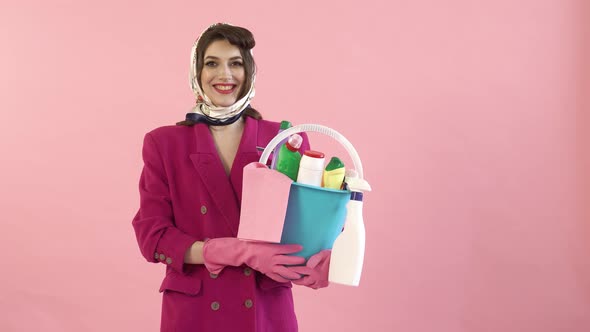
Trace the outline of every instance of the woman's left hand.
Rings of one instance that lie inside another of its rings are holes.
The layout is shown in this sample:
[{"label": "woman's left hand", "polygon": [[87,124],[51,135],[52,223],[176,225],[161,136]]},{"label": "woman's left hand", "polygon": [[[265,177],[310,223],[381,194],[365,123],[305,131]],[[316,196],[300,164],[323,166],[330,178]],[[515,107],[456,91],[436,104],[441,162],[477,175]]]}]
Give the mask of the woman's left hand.
[{"label": "woman's left hand", "polygon": [[331,250],[323,250],[310,257],[305,266],[288,266],[289,269],[300,274],[304,275],[301,279],[291,280],[293,284],[305,286],[315,289],[323,288],[329,286],[329,281],[328,281]]}]

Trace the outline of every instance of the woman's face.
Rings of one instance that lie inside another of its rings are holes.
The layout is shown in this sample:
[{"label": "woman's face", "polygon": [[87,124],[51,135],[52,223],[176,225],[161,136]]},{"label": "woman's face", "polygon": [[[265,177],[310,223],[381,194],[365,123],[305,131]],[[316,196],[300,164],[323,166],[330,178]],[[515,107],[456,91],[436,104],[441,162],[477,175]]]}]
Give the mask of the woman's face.
[{"label": "woman's face", "polygon": [[244,63],[239,48],[231,44],[226,40],[218,40],[211,43],[205,52],[204,57],[203,66],[200,77],[201,85],[202,90],[210,99],[215,106],[225,107],[230,106],[236,102],[241,92],[245,77]]}]

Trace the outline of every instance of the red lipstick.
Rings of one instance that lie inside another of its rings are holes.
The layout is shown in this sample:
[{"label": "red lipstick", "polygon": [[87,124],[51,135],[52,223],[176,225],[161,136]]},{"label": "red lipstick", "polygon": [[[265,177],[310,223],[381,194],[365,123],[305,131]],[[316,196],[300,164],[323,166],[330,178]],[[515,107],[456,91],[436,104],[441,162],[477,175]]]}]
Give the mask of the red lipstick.
[{"label": "red lipstick", "polygon": [[[215,84],[217,85],[213,85],[213,86],[218,93],[223,94],[229,94],[233,93],[236,87],[236,85],[234,84]],[[224,88],[230,87],[232,88],[222,90],[217,87],[225,87]]]}]

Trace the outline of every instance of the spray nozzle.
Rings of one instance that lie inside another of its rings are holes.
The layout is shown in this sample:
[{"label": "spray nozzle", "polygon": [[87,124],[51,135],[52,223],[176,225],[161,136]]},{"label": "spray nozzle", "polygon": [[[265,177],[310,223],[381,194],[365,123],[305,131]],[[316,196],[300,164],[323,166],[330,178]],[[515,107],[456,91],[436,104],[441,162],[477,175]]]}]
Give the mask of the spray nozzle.
[{"label": "spray nozzle", "polygon": [[352,169],[347,169],[345,173],[345,180],[344,180],[349,190],[354,192],[371,191],[371,187],[367,181],[363,179],[360,179],[356,170]]}]

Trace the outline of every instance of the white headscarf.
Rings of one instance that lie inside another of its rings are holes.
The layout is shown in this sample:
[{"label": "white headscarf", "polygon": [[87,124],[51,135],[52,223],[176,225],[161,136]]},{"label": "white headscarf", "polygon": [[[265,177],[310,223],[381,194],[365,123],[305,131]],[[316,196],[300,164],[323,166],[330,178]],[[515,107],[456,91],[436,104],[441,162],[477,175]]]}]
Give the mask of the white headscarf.
[{"label": "white headscarf", "polygon": [[[194,43],[191,52],[191,60],[189,76],[189,83],[196,97],[196,106],[192,108],[191,112],[205,116],[208,120],[212,120],[210,124],[217,124],[219,125],[228,124],[229,121],[234,122],[244,109],[250,104],[250,100],[254,97],[255,93],[254,85],[256,73],[256,69],[254,67],[252,74],[251,84],[247,93],[233,104],[226,107],[215,106],[203,91],[197,79],[197,45],[203,34],[213,27],[221,24],[232,25],[227,23],[217,23],[210,26],[204,31]],[[250,53],[252,54],[252,50],[250,49]],[[187,117],[191,114],[189,113]]]}]

